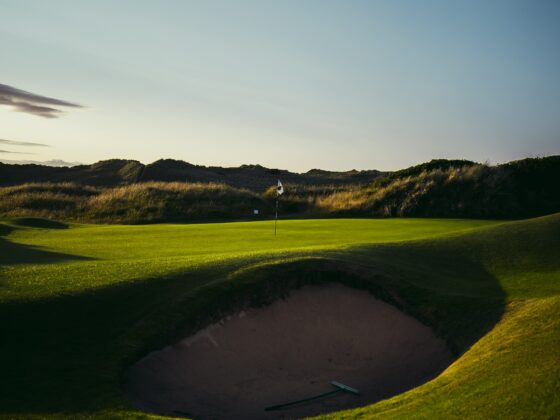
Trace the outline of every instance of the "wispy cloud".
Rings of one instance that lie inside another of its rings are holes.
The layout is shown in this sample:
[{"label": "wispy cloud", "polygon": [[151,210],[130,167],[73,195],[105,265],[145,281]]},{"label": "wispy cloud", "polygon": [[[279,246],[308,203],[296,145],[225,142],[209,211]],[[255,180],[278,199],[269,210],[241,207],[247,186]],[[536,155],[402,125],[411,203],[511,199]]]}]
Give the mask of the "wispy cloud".
[{"label": "wispy cloud", "polygon": [[29,154],[31,153],[21,152],[12,151],[4,150],[0,150],[0,153],[7,154]]},{"label": "wispy cloud", "polygon": [[50,147],[48,144],[31,142],[23,141],[19,141],[3,139],[0,139],[0,144],[3,144],[11,146],[16,146],[37,147]]},{"label": "wispy cloud", "polygon": [[58,118],[63,112],[59,107],[66,107],[81,108],[81,105],[58,99],[35,94],[6,85],[0,83],[0,104],[13,107],[15,111],[22,112],[47,118]]}]

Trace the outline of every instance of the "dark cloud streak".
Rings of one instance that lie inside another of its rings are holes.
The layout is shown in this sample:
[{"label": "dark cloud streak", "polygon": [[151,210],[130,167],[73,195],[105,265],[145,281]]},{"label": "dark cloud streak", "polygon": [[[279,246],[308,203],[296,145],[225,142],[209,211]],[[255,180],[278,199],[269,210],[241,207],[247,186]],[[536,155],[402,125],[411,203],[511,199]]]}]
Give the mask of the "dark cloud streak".
[{"label": "dark cloud streak", "polygon": [[0,144],[3,144],[13,146],[35,147],[51,147],[47,144],[39,143],[23,141],[8,140],[4,139],[0,139]]},{"label": "dark cloud streak", "polygon": [[47,118],[57,118],[64,112],[58,107],[64,107],[81,108],[81,105],[58,99],[35,94],[6,85],[0,83],[0,105],[12,106],[16,112],[22,112]]},{"label": "dark cloud streak", "polygon": [[20,152],[5,150],[0,150],[0,153],[9,154],[31,154],[29,153],[24,152]]}]

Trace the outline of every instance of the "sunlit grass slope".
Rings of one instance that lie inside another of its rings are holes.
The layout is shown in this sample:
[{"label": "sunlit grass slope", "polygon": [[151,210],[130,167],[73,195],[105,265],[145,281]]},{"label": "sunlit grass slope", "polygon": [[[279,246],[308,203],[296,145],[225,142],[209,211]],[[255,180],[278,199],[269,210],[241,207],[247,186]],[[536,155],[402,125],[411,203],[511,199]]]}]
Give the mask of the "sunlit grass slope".
[{"label": "sunlit grass slope", "polygon": [[414,219],[281,221],[277,238],[270,222],[183,225],[123,226],[80,225],[64,226],[8,220],[0,224],[0,316],[3,321],[0,367],[3,377],[0,393],[0,412],[8,417],[57,416],[135,417],[139,415],[122,400],[121,380],[127,366],[145,353],[171,343],[224,312],[249,304],[262,304],[303,283],[319,281],[339,281],[368,290],[431,325],[448,343],[459,359],[438,378],[405,394],[357,410],[335,413],[333,417],[468,417],[491,418],[553,417],[560,412],[560,363],[560,214],[519,222]]},{"label": "sunlit grass slope", "polygon": [[168,224],[137,226],[113,225],[73,225],[68,229],[60,228],[50,229],[32,228],[18,222],[4,227],[6,231],[13,229],[5,239],[0,257],[4,280],[10,287],[0,289],[0,299],[40,298],[64,293],[81,292],[87,289],[112,285],[122,282],[176,274],[182,271],[244,258],[253,258],[268,254],[312,251],[341,248],[357,244],[393,242],[451,235],[467,230],[490,225],[497,222],[465,220],[395,219],[389,220],[337,219],[333,220],[292,220],[280,222],[277,236],[274,236],[274,222],[221,223],[209,224]]}]

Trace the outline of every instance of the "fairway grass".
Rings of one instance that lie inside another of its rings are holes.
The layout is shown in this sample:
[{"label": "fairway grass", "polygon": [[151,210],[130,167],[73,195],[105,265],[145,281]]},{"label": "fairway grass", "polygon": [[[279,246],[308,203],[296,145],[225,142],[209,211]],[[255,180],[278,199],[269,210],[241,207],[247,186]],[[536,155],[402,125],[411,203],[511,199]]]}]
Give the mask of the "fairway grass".
[{"label": "fairway grass", "polygon": [[437,378],[413,390],[366,407],[332,414],[330,418],[376,417],[412,418],[455,417],[495,418],[554,417],[560,412],[560,320],[560,214],[530,220],[509,222],[466,220],[406,219],[371,220],[365,219],[301,220],[281,221],[275,238],[272,222],[132,226],[78,225],[51,227],[30,227],[9,219],[0,223],[0,315],[3,321],[0,366],[3,377],[0,393],[0,414],[9,417],[53,416],[134,418],[139,414],[122,398],[122,377],[128,366],[146,354],[189,334],[224,313],[248,305],[264,304],[294,288],[310,282],[337,281],[368,290],[421,320],[446,340],[458,359]]}]

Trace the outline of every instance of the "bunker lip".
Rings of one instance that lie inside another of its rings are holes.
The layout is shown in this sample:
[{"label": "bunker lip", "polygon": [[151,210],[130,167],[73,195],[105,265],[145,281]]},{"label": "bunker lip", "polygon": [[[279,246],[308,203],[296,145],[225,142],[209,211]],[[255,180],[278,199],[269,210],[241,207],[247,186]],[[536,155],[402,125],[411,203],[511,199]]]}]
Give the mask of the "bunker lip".
[{"label": "bunker lip", "polygon": [[[287,299],[274,301],[270,306],[243,311],[205,328],[176,344],[149,354],[129,369],[124,392],[134,406],[146,411],[173,416],[185,415],[203,419],[297,418],[366,405],[406,391],[435,377],[453,361],[452,355],[445,343],[423,324],[388,304],[375,298],[369,293],[330,283],[323,285],[306,286],[293,292]],[[344,392],[274,411],[265,411],[266,407],[329,392],[333,389],[330,381],[336,381],[359,390],[359,395]]]}]

